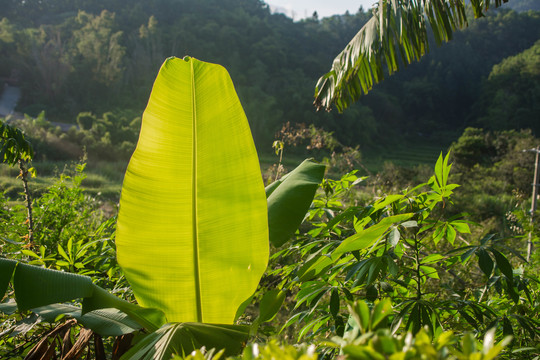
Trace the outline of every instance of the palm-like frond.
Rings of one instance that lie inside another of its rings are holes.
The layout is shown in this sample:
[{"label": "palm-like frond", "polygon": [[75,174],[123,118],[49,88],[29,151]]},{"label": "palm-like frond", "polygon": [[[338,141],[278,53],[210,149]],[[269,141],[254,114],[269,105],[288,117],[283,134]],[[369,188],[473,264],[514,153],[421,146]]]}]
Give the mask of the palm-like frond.
[{"label": "palm-like frond", "polygon": [[[466,27],[468,23],[465,0],[380,0],[373,10],[373,16],[359,31],[340,54],[334,59],[331,70],[319,79],[316,86],[314,104],[318,110],[324,108],[329,111],[333,105],[341,112],[371,90],[374,85],[382,81],[386,72],[390,75],[407,65],[418,60],[429,51],[428,34],[430,28],[437,44],[451,40],[454,32],[458,29]],[[481,17],[486,10],[493,6],[498,7],[509,0],[470,0],[475,17]]]}]

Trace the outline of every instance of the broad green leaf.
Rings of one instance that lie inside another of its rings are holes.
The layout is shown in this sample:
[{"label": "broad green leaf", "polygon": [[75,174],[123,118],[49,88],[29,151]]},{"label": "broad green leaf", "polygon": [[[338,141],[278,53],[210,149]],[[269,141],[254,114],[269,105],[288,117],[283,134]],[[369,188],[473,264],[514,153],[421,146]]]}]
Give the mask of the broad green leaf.
[{"label": "broad green leaf", "polygon": [[95,310],[82,315],[81,308],[67,304],[53,304],[31,310],[44,318],[48,322],[54,322],[57,317],[62,314],[70,316],[74,318],[86,327],[103,336],[118,336],[136,331],[140,329],[140,325],[131,319],[124,313],[116,309],[111,308]]},{"label": "broad green leaf", "polygon": [[388,241],[390,246],[395,247],[399,242],[401,235],[397,227],[394,227],[390,232],[388,236]]},{"label": "broad green leaf", "polygon": [[306,262],[298,271],[297,275],[300,281],[303,283],[312,279],[317,276],[321,273],[327,270],[332,266],[333,262],[331,257],[327,255],[321,255],[319,256],[315,256]]},{"label": "broad green leaf", "polygon": [[492,259],[489,255],[484,249],[481,248],[480,247],[476,253],[478,257],[478,264],[480,268],[489,279],[493,270],[494,264],[494,263]]},{"label": "broad green leaf", "polygon": [[13,272],[17,264],[17,261],[1,258],[0,259],[0,299],[4,297],[13,274]]},{"label": "broad green leaf", "polygon": [[428,277],[432,278],[439,279],[439,276],[437,270],[434,268],[429,266],[425,266],[421,265],[420,268],[421,272]]},{"label": "broad green leaf", "polygon": [[447,241],[453,245],[457,234],[453,226],[449,224],[447,224],[446,229],[446,237]]},{"label": "broad green leaf", "polygon": [[470,228],[468,224],[465,221],[461,220],[456,220],[458,221],[453,221],[450,223],[455,229],[457,231],[461,233],[470,233]]},{"label": "broad green leaf", "polygon": [[223,67],[186,57],[185,59],[170,58],[165,61],[155,81],[147,107],[143,115],[141,131],[137,147],[130,161],[123,184],[117,227],[116,241],[118,261],[133,289],[136,298],[142,306],[160,309],[165,313],[169,322],[232,323],[239,306],[253,294],[267,265],[269,252],[267,206],[258,159],[248,123],[228,73]]},{"label": "broad green leaf", "polygon": [[388,316],[392,315],[392,304],[390,298],[386,298],[377,302],[374,307],[372,312],[371,319],[371,323],[370,325],[372,330],[375,330],[381,322],[383,320]]},{"label": "broad green leaf", "polygon": [[440,254],[438,254],[434,253],[436,254],[431,254],[427,256],[422,259],[421,264],[430,264],[435,263],[441,261],[445,257]]},{"label": "broad green leaf", "polygon": [[265,293],[260,303],[259,309],[259,313],[258,322],[266,322],[272,320],[276,315],[280,309],[285,299],[286,291],[274,289]]},{"label": "broad green leaf", "polygon": [[371,314],[368,306],[365,301],[357,301],[353,304],[348,306],[349,312],[362,332],[367,332],[369,327],[370,323]]},{"label": "broad green leaf", "polygon": [[316,191],[323,178],[325,170],[325,166],[317,163],[312,160],[307,159],[291,172],[266,187],[266,192],[268,204],[268,221],[270,242],[277,247],[282,245],[289,240],[290,236],[294,233],[303,220],[305,215],[311,204]]},{"label": "broad green leaf", "polygon": [[197,323],[170,323],[165,325],[156,331],[148,335],[121,357],[121,360],[143,360],[170,359],[173,354],[188,355],[194,350],[204,346],[208,349],[225,349],[225,355],[229,356],[237,354],[241,352],[243,345],[247,341],[249,328],[247,326],[229,325],[217,325]]},{"label": "broad green leaf", "polygon": [[340,306],[340,299],[338,290],[335,287],[332,291],[330,299],[330,312],[334,318],[336,318],[339,312]]},{"label": "broad green leaf", "polygon": [[[82,299],[82,314],[95,310],[109,308],[115,308],[125,313],[142,326],[150,330],[155,330],[165,323],[164,313],[156,309],[143,308],[118,298],[93,283],[90,277],[18,263],[13,269],[13,284],[17,303],[19,310],[23,311],[63,302]],[[4,267],[12,260],[0,259],[0,268]],[[6,273],[2,272],[2,276],[8,276]]]},{"label": "broad green leaf", "polygon": [[503,254],[496,250],[492,248],[490,248],[490,250],[494,256],[496,261],[497,266],[500,270],[511,283],[513,282],[513,272],[512,267],[510,263],[506,257]]},{"label": "broad green leaf", "polygon": [[347,238],[336,248],[332,254],[332,259],[337,260],[343,253],[358,250],[362,250],[372,245],[386,233],[394,223],[405,221],[412,217],[415,214],[409,213],[392,216],[384,218],[378,223]]}]

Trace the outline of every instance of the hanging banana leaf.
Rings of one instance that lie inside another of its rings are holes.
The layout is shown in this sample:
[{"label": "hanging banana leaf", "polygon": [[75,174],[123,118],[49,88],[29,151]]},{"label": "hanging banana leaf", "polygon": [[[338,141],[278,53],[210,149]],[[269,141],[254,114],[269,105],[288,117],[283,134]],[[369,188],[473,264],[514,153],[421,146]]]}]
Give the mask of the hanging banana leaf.
[{"label": "hanging banana leaf", "polygon": [[385,72],[390,75],[425,56],[429,51],[429,34],[433,35],[433,39],[439,45],[452,39],[454,32],[468,25],[468,19],[472,17],[466,10],[468,6],[472,7],[474,18],[482,17],[489,8],[497,8],[509,0],[474,0],[470,1],[460,0],[378,0],[371,11],[373,16],[363,26],[334,60],[330,71],[318,80],[315,90],[315,107],[319,110],[323,108],[329,111],[333,105],[340,113],[370,91],[373,86],[384,80]]},{"label": "hanging banana leaf", "polygon": [[123,184],[117,228],[117,256],[138,301],[142,306],[158,308],[165,313],[169,322],[196,322],[232,324],[237,309],[241,303],[252,295],[267,265],[269,248],[268,241],[267,205],[257,154],[246,118],[229,75],[223,67],[187,57],[183,59],[170,58],[165,61],[157,77],[143,118],[139,142],[129,164]]}]

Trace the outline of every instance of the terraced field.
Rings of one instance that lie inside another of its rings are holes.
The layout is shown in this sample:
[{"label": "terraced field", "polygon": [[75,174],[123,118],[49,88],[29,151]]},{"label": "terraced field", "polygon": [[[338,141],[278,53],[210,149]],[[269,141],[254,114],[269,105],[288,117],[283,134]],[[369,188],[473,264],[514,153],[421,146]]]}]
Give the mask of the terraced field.
[{"label": "terraced field", "polygon": [[394,147],[389,148],[384,151],[371,152],[366,150],[362,155],[364,165],[371,171],[375,173],[381,170],[382,167],[385,162],[391,162],[398,166],[405,167],[412,167],[423,164],[434,165],[438,157],[441,152],[446,153],[448,150],[450,143],[444,144],[420,142],[417,143],[411,142],[407,144],[398,144]]}]

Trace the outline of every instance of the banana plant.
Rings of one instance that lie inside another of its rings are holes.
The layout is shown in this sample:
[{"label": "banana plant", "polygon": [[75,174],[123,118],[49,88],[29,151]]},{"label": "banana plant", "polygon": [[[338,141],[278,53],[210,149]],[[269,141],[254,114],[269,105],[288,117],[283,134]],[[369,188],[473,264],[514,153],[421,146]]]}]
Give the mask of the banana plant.
[{"label": "banana plant", "polygon": [[[0,258],[0,290],[3,296],[11,278],[19,310],[35,309],[54,303],[82,299],[81,319],[89,312],[104,308],[116,308],[150,332],[125,354],[125,358],[136,359],[170,358],[173,353],[187,354],[199,346],[224,348],[228,354],[238,352],[249,336],[249,327],[233,325],[238,309],[252,297],[267,266],[269,253],[269,233],[276,247],[284,243],[302,221],[324,172],[324,166],[308,160],[288,176],[271,185],[267,201],[257,155],[246,118],[229,75],[223,67],[187,57],[167,59],[158,73],[143,119],[139,140],[126,172],[121,196],[116,239],[118,261],[134,291],[139,306],[120,300],[92,283],[91,278],[32,266]],[[64,313],[73,316],[74,310],[67,307]],[[296,201],[290,201],[293,192],[297,194]],[[59,307],[53,309],[56,313],[64,311]]]}]

